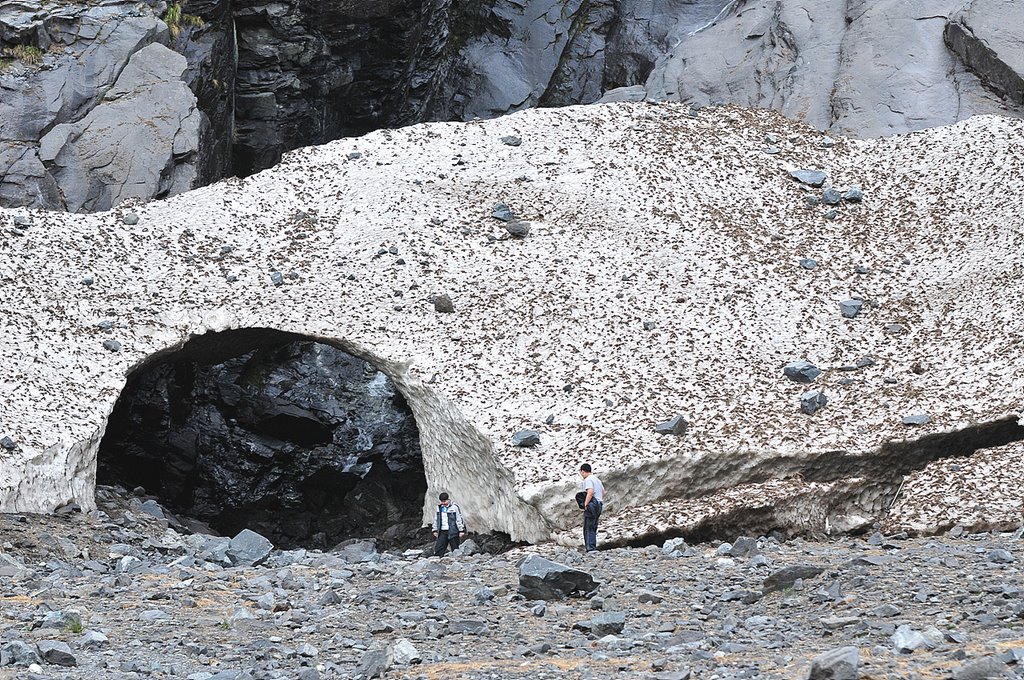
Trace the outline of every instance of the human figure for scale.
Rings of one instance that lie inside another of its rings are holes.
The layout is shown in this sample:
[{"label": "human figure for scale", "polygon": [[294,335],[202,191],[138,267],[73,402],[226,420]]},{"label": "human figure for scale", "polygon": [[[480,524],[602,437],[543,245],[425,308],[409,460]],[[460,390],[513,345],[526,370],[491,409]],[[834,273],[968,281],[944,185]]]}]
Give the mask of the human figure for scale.
[{"label": "human figure for scale", "polygon": [[439,501],[432,526],[433,533],[435,540],[434,554],[439,557],[444,555],[449,546],[453,552],[458,549],[461,537],[465,535],[465,525],[461,509],[458,505],[452,502],[448,493],[439,493]]},{"label": "human figure for scale", "polygon": [[585,463],[580,466],[580,474],[583,479],[583,490],[586,494],[583,503],[583,531],[585,552],[597,551],[597,533],[598,521],[602,511],[605,493],[603,483],[593,472],[590,464]]}]

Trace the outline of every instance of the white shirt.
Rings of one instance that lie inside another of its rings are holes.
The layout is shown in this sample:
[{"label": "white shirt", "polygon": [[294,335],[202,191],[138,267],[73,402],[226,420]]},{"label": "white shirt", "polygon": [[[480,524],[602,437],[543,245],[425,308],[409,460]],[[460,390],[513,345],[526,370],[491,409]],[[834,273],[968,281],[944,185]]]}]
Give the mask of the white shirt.
[{"label": "white shirt", "polygon": [[448,530],[449,528],[448,513],[449,507],[440,506],[441,515],[440,516],[440,530]]},{"label": "white shirt", "polygon": [[604,489],[603,484],[594,474],[590,474],[584,481],[584,491],[591,489],[593,489],[593,497],[594,499],[603,503],[604,497]]}]

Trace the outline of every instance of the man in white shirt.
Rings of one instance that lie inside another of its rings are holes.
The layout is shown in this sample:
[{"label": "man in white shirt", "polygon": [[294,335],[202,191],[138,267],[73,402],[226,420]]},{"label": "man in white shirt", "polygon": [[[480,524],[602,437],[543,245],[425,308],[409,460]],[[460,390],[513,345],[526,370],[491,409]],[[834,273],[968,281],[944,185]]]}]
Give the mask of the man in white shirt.
[{"label": "man in white shirt", "polygon": [[580,468],[580,474],[584,480],[583,489],[586,494],[583,506],[583,531],[585,552],[597,551],[597,541],[596,536],[599,517],[602,511],[605,493],[603,484],[599,478],[592,473],[591,464],[583,463]]},{"label": "man in white shirt", "polygon": [[452,502],[448,493],[440,493],[438,506],[432,526],[433,534],[436,538],[435,543],[434,554],[439,557],[444,555],[449,546],[452,551],[458,549],[461,537],[465,536],[466,527],[460,507]]}]

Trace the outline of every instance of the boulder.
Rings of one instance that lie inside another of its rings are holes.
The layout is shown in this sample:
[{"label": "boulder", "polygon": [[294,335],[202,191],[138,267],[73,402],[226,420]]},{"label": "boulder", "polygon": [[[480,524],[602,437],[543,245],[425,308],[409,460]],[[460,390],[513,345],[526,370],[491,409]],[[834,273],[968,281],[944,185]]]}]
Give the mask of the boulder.
[{"label": "boulder", "polygon": [[607,612],[598,615],[588,620],[581,621],[574,624],[574,628],[590,633],[598,637],[602,637],[606,635],[615,635],[622,632],[625,625],[626,615],[622,612]]},{"label": "boulder", "polygon": [[530,600],[555,600],[562,599],[574,593],[587,593],[596,589],[599,585],[590,574],[530,553],[519,563],[519,593]]},{"label": "boulder", "polygon": [[812,578],[822,573],[826,567],[816,565],[806,564],[785,567],[774,572],[764,579],[762,589],[765,594],[781,591],[792,587],[797,580],[804,580]]},{"label": "boulder", "polygon": [[797,360],[786,365],[783,370],[784,376],[795,382],[802,383],[809,383],[814,381],[821,373],[820,369],[808,361],[804,360]]},{"label": "boulder", "polygon": [[4,643],[0,648],[0,667],[10,665],[25,666],[41,663],[41,658],[35,647],[29,645],[19,640],[15,640]]},{"label": "boulder", "polygon": [[368,680],[374,678],[382,678],[394,663],[394,659],[392,651],[389,647],[385,649],[370,649],[363,653],[355,670],[354,680]]},{"label": "boulder", "polygon": [[334,548],[334,552],[342,559],[347,562],[355,564],[373,562],[378,558],[378,553],[376,547],[376,541],[373,539],[351,539],[342,542]]},{"label": "boulder", "polygon": [[687,431],[689,424],[683,415],[677,415],[671,419],[657,424],[655,430],[657,434],[669,434],[677,436],[683,436]]},{"label": "boulder", "polygon": [[849,646],[828,651],[813,658],[807,680],[858,680],[859,650],[855,647]]},{"label": "boulder", "polygon": [[392,648],[393,662],[398,665],[410,665],[422,662],[422,657],[416,648],[408,638],[402,638],[395,642]]},{"label": "boulder", "polygon": [[226,555],[233,565],[240,566],[258,566],[268,559],[274,546],[271,541],[259,534],[249,529],[244,529],[232,538],[227,546]]},{"label": "boulder", "polygon": [[69,646],[65,642],[54,640],[41,640],[37,645],[40,654],[44,662],[56,665],[69,667],[77,665],[77,661]]},{"label": "boulder", "polygon": [[952,675],[952,680],[991,680],[1009,677],[1007,664],[994,656],[986,656],[981,658],[973,660],[954,669]]}]

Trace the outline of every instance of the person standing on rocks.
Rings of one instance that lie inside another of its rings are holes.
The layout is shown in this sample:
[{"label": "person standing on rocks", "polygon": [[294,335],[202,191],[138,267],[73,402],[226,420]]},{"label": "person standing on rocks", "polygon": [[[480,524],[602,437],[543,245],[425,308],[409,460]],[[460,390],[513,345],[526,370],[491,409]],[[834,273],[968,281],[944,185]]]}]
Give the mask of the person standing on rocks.
[{"label": "person standing on rocks", "polygon": [[592,473],[592,468],[590,464],[585,463],[580,466],[580,474],[583,479],[583,490],[586,494],[583,504],[583,526],[584,544],[586,552],[597,551],[597,534],[598,520],[603,509],[604,493],[604,486],[600,479]]},{"label": "person standing on rocks", "polygon": [[433,534],[435,538],[434,554],[439,557],[444,555],[449,545],[453,552],[458,549],[461,537],[465,535],[466,530],[462,512],[460,507],[452,502],[448,493],[442,492],[439,496],[439,502],[432,526]]}]

